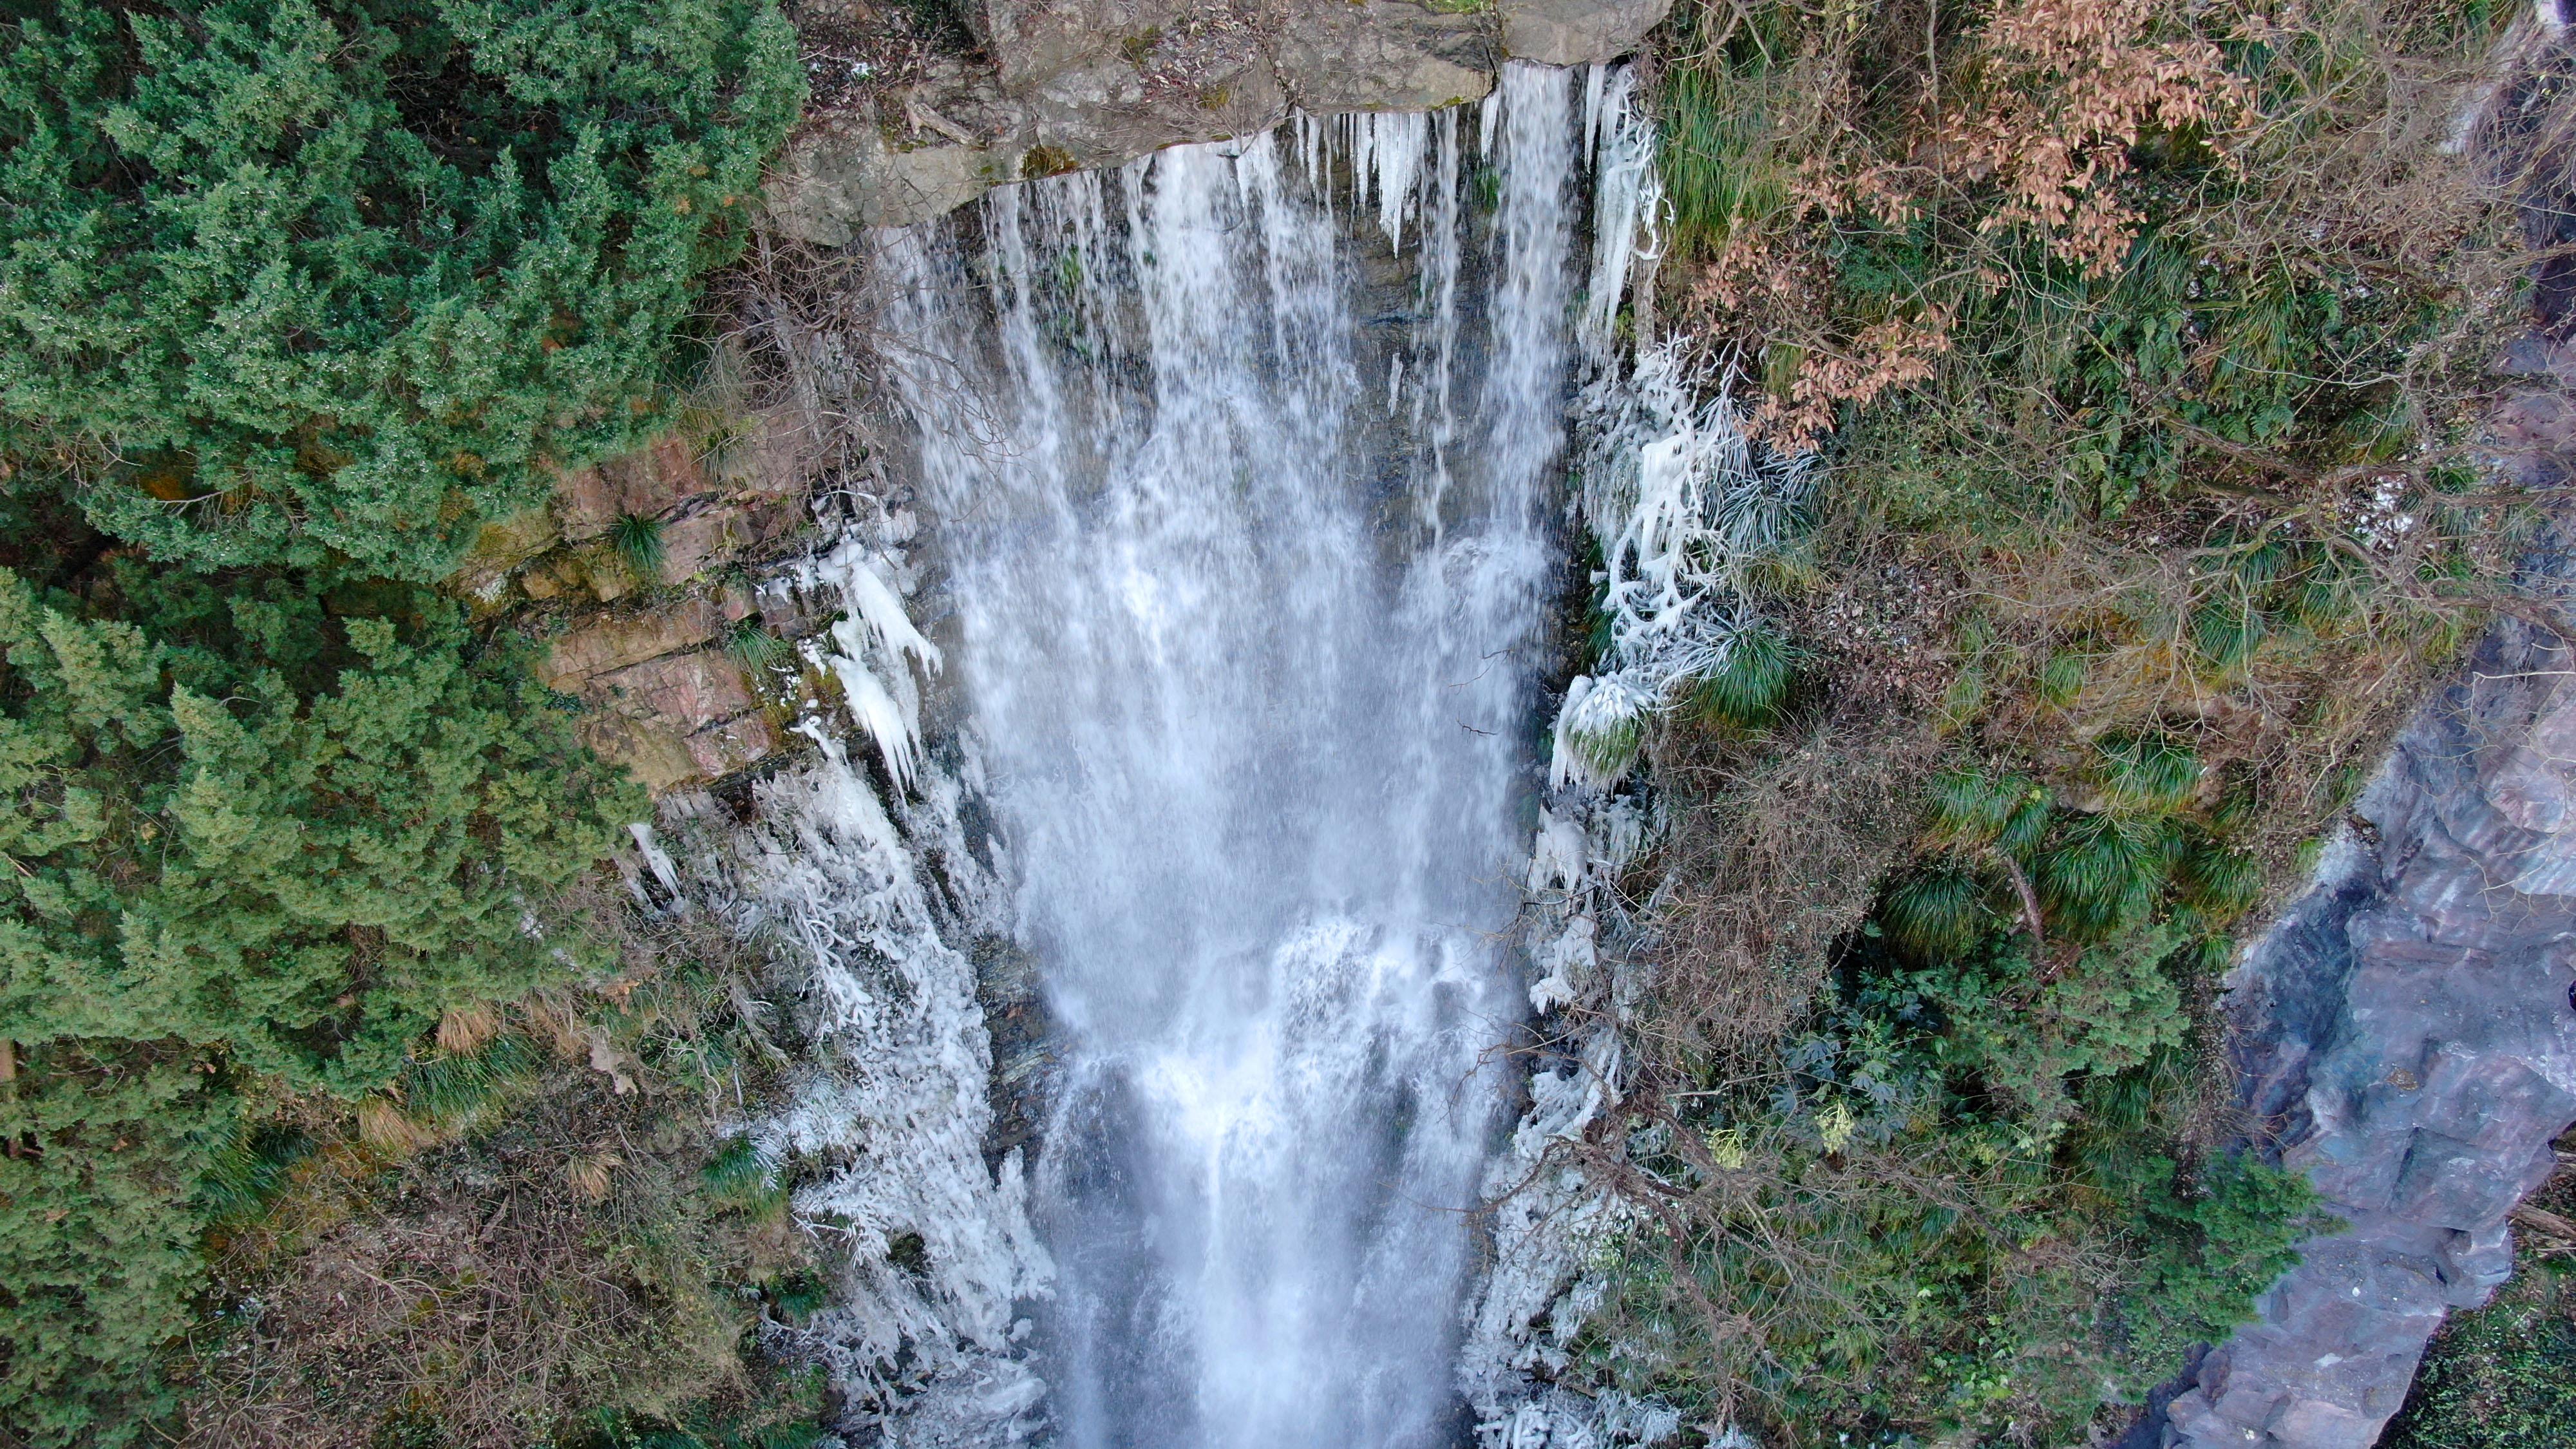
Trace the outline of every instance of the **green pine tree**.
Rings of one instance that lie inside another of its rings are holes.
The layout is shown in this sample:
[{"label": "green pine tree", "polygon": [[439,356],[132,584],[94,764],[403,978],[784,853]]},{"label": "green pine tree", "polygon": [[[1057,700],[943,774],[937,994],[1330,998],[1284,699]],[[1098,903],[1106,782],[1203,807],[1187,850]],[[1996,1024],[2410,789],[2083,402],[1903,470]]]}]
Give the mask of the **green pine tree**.
[{"label": "green pine tree", "polygon": [[0,1017],[15,1045],[16,1079],[0,1088],[0,1424],[39,1444],[121,1443],[164,1406],[152,1370],[158,1348],[184,1325],[204,1222],[224,1201],[214,1176],[260,1094],[319,1091],[349,1098],[386,1085],[446,1007],[515,996],[583,969],[583,942],[548,933],[549,908],[611,848],[615,821],[634,818],[643,802],[582,749],[514,651],[474,640],[452,605],[408,586],[313,590],[283,575],[212,579],[116,562],[80,598],[38,590],[0,569],[0,783],[18,807],[0,818]]},{"label": "green pine tree", "polygon": [[555,472],[622,448],[653,421],[676,337],[691,321],[698,278],[740,248],[762,161],[795,117],[803,92],[793,33],[769,0],[63,0],[0,20],[0,439],[0,453],[48,461],[105,530],[198,565],[310,564],[333,552],[392,577],[437,578],[483,518],[541,500]]}]

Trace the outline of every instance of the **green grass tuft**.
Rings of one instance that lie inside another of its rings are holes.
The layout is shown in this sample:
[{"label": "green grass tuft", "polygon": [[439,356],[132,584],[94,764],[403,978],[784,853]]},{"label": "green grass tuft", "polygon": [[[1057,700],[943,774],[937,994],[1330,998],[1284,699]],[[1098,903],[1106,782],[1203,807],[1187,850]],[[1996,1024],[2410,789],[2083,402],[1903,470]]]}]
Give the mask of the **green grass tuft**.
[{"label": "green grass tuft", "polygon": [[1787,639],[1775,629],[1760,626],[1735,637],[1721,665],[1697,683],[1691,696],[1694,709],[1702,718],[1746,729],[1761,728],[1775,720],[1786,701],[1793,675],[1793,655]]},{"label": "green grass tuft", "polygon": [[612,546],[638,582],[647,584],[658,582],[667,555],[663,534],[663,521],[654,515],[622,514],[612,523],[609,533]]},{"label": "green grass tuft", "polygon": [[2102,937],[2144,920],[2170,879],[2176,854],[2176,831],[2164,820],[2106,811],[2074,815],[2040,859],[2037,885],[2052,925],[2062,925],[2085,937]]},{"label": "green grass tuft", "polygon": [[474,1051],[457,1053],[438,1051],[411,1062],[400,1081],[403,1100],[413,1110],[440,1119],[458,1118],[488,1105],[513,1086],[533,1079],[543,1067],[543,1057],[523,1035],[506,1031]]},{"label": "green grass tuft", "polygon": [[1888,891],[1878,916],[1888,934],[1900,947],[1925,960],[1940,961],[1963,955],[1973,947],[1991,924],[1992,914],[1984,903],[1984,887],[1970,871],[1954,866],[1942,866],[1911,875]]},{"label": "green grass tuft", "polygon": [[2156,734],[2127,734],[2108,737],[2096,743],[2102,777],[2114,807],[2127,811],[2167,812],[2183,808],[2193,800],[2202,776],[2202,764],[2191,747],[2170,737]]},{"label": "green grass tuft", "polygon": [[755,1200],[768,1193],[774,1185],[774,1170],[758,1151],[751,1137],[746,1134],[730,1138],[700,1172],[700,1182],[720,1199],[739,1202]]},{"label": "green grass tuft", "polygon": [[724,641],[725,652],[745,669],[756,675],[763,673],[786,657],[789,652],[788,642],[770,630],[757,617],[747,617],[734,623],[727,632]]}]

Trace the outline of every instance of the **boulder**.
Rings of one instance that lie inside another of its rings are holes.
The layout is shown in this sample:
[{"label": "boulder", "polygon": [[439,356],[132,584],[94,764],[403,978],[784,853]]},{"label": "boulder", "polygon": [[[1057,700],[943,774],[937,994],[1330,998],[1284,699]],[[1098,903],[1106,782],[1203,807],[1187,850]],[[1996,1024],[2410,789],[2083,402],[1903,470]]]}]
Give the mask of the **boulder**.
[{"label": "boulder", "polygon": [[1123,54],[1098,58],[1048,77],[1029,94],[1032,148],[1023,159],[1041,172],[1112,166],[1172,145],[1225,139],[1264,130],[1286,118],[1288,102],[1270,63],[1251,30],[1194,26],[1157,34]]},{"label": "boulder", "polygon": [[822,428],[795,408],[781,405],[751,414],[748,437],[727,463],[722,481],[730,494],[757,499],[802,501],[810,481],[825,464]]},{"label": "boulder", "polygon": [[1490,8],[1432,7],[1405,0],[1273,0],[1277,7],[1276,66],[1291,103],[1317,114],[1365,110],[1427,110],[1479,99],[1492,90],[1502,54],[1500,26]]},{"label": "boulder", "polygon": [[748,510],[738,505],[721,505],[669,522],[662,531],[664,555],[660,571],[660,582],[667,586],[682,585],[757,542],[748,520]]},{"label": "boulder", "polygon": [[2576,399],[2559,392],[2532,392],[2513,397],[2495,411],[2490,424],[2492,439],[2496,447],[2508,450],[2558,454],[2576,448]]},{"label": "boulder", "polygon": [[1503,53],[1513,59],[1558,66],[1605,63],[1634,52],[1646,36],[1670,11],[1672,0],[1498,0]]},{"label": "boulder", "polygon": [[1204,7],[1181,0],[984,0],[979,11],[979,28],[1004,88],[1026,89],[1062,73],[1106,58],[1139,55]]},{"label": "boulder", "polygon": [[1011,142],[973,144],[937,137],[911,146],[891,142],[872,117],[837,117],[808,127],[792,139],[765,182],[764,203],[771,226],[784,236],[825,246],[843,246],[867,228],[907,226],[937,217],[980,196],[994,184],[1019,178],[1022,149]]},{"label": "boulder", "polygon": [[1121,164],[1170,146],[1250,135],[1280,122],[1292,105],[1317,114],[1367,110],[1429,110],[1476,100],[1490,93],[1505,57],[1555,65],[1599,63],[1630,53],[1670,10],[1671,0],[1243,0],[1188,6],[1169,0],[984,0],[971,14],[994,64],[980,75],[947,60],[921,86],[870,101],[871,111],[822,117],[793,138],[765,184],[766,224],[784,236],[826,246],[844,246],[867,228],[910,225],[943,214],[1003,182]]},{"label": "boulder", "polygon": [[529,598],[543,602],[579,594],[592,588],[588,569],[580,559],[569,553],[557,553],[540,559],[529,566],[519,575],[518,583]]}]

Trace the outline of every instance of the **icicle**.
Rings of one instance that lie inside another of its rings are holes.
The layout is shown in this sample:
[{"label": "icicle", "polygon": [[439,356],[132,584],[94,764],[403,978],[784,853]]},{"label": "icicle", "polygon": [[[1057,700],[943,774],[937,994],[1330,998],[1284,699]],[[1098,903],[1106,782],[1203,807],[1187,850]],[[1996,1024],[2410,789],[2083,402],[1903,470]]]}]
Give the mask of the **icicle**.
[{"label": "icicle", "polygon": [[942,666],[941,652],[914,628],[899,597],[874,566],[869,549],[856,539],[840,544],[825,558],[819,572],[824,580],[836,585],[873,639],[898,652],[909,654],[923,666],[935,672]]},{"label": "icicle", "polygon": [[1609,71],[1609,65],[1596,63],[1586,67],[1585,86],[1583,152],[1587,166],[1598,168],[1605,79]]},{"label": "icicle", "polygon": [[1594,151],[1594,257],[1584,310],[1577,328],[1578,341],[1596,366],[1607,362],[1612,346],[1615,321],[1633,269],[1659,254],[1654,224],[1664,198],[1655,167],[1656,135],[1651,121],[1636,101],[1633,71],[1624,65],[1611,70],[1595,66],[1587,84],[1601,91]]},{"label": "icicle", "polygon": [[[909,1354],[911,1380],[966,1371],[978,1356],[1008,1349],[1014,1300],[1042,1293],[1053,1268],[1029,1229],[1017,1156],[988,1171],[981,1150],[991,1111],[983,1090],[992,1065],[971,963],[944,942],[911,840],[937,851],[957,900],[990,899],[959,836],[955,787],[938,787],[898,826],[829,731],[812,720],[798,726],[821,747],[818,762],[756,786],[758,816],[735,871],[740,928],[782,940],[807,973],[807,993],[819,1006],[831,1070],[808,1079],[786,1111],[749,1129],[764,1162],[815,1161],[832,1165],[796,1191],[792,1208],[806,1232],[838,1238],[848,1258],[835,1303],[805,1328],[770,1330],[833,1367],[858,1392],[879,1397],[900,1391],[896,1361]],[[919,1238],[926,1268],[916,1272],[892,1262],[896,1238]]]},{"label": "icicle", "polygon": [[851,714],[873,741],[898,792],[910,789],[917,773],[920,749],[919,692],[907,663],[933,673],[941,667],[941,653],[912,624],[897,593],[879,572],[863,539],[847,539],[807,570],[808,580],[836,588],[849,612],[827,632],[828,649],[820,639],[806,644],[808,660],[829,671],[840,684]]},{"label": "icicle", "polygon": [[685,908],[688,903],[674,861],[658,843],[652,824],[644,822],[632,822],[627,827],[635,843],[638,854],[678,908]]},{"label": "icicle", "polygon": [[1403,222],[1412,208],[1428,138],[1429,118],[1421,113],[1378,113],[1362,118],[1370,138],[1369,156],[1377,184],[1379,225],[1397,252],[1402,250]]}]

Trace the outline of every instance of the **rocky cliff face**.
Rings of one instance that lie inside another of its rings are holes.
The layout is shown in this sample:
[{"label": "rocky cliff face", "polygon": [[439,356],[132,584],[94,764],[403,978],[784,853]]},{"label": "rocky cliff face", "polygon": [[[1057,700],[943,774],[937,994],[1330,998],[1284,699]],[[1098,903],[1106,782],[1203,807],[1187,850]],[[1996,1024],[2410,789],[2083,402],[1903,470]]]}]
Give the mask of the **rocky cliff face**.
[{"label": "rocky cliff face", "polygon": [[2424,1347],[2448,1310],[2480,1305],[2511,1270],[2508,1212],[2556,1169],[2550,1143],[2576,1119],[2576,755],[2576,652],[2550,631],[2512,620],[2489,635],[2460,679],[2424,709],[2328,854],[2316,882],[2250,953],[2231,983],[2243,1104],[2291,1166],[2305,1170],[2349,1228],[2310,1245],[2303,1262],[2259,1300],[2259,1318],[2197,1364],[2163,1414],[2130,1437],[2137,1446],[2297,1446],[2301,1449],[2364,1449],[2401,1405]]},{"label": "rocky cliff face", "polygon": [[[563,476],[548,505],[486,527],[452,584],[484,610],[523,609],[551,640],[539,670],[544,682],[593,706],[582,724],[587,743],[657,793],[725,776],[771,756],[781,748],[780,718],[761,696],[761,685],[724,646],[740,621],[783,612],[767,593],[755,600],[743,564],[797,548],[813,460],[812,427],[784,412],[770,411],[739,418],[715,441],[674,434],[627,455]],[[655,568],[641,570],[610,541],[620,518],[650,520],[661,551]]]},{"label": "rocky cliff face", "polygon": [[[2256,1320],[2192,1364],[2122,1442],[2123,1449],[2366,1448],[2403,1404],[2427,1344],[2449,1310],[2482,1306],[2514,1266],[2509,1213],[2558,1169],[2552,1143],[2576,1121],[2576,647],[2564,535],[2543,539],[2534,620],[2507,619],[2488,633],[2453,683],[2425,704],[2325,855],[2313,884],[2250,950],[2229,982],[2238,1097],[2256,1144],[2308,1175],[2346,1227],[2307,1246],[2302,1262],[2258,1299]],[[2497,358],[2496,371],[2525,383],[2490,415],[2484,439],[2491,473],[2532,491],[2562,489],[2576,472],[2576,294],[2561,248],[2576,230],[2560,169],[2545,166],[2521,206],[2527,243],[2545,257],[2534,273],[2534,330]],[[2556,0],[2544,0],[2533,23],[2510,32],[2491,58],[2497,77],[2456,121],[2455,134],[2509,160],[2531,138],[2496,119],[2530,78],[2563,64],[2567,31]]]},{"label": "rocky cliff face", "polygon": [[770,227],[794,239],[837,247],[868,227],[909,225],[953,210],[998,183],[1117,164],[1168,146],[1254,134],[1284,120],[1292,107],[1317,115],[1364,110],[1424,110],[1482,98],[1507,59],[1563,66],[1604,62],[1629,53],[1668,12],[1672,0],[1232,0],[1214,5],[1168,0],[975,0],[970,10],[983,54],[927,61],[920,81],[811,118],[777,164],[765,192]]}]

